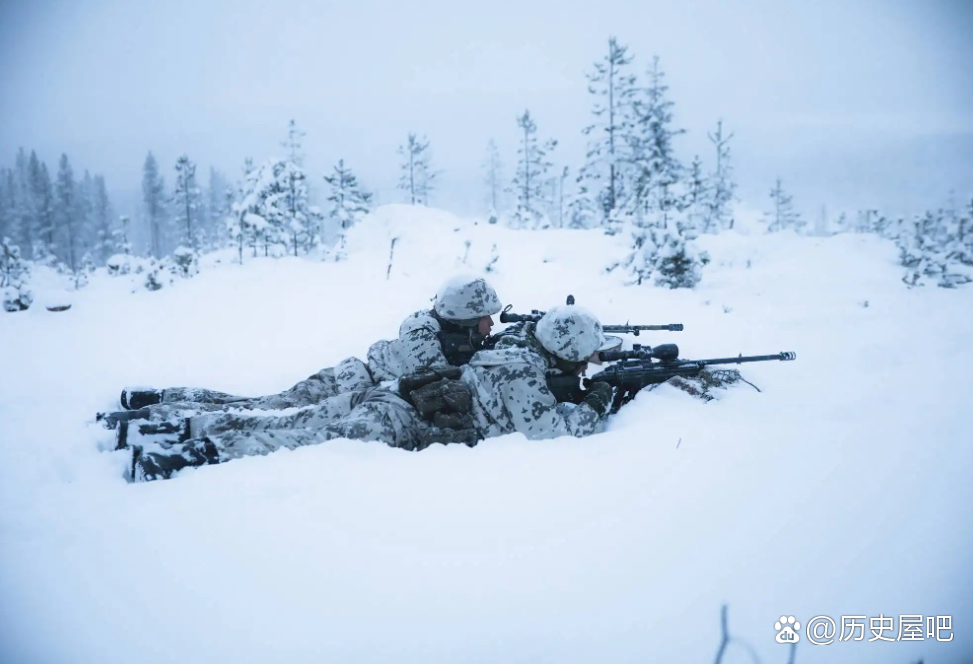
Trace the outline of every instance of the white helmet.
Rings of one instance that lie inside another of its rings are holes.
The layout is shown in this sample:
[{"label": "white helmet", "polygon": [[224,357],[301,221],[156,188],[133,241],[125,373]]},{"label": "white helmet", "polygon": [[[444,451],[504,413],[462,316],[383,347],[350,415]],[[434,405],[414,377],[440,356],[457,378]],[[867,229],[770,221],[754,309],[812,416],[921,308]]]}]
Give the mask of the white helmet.
[{"label": "white helmet", "polygon": [[549,309],[536,325],[535,336],[544,348],[562,359],[573,362],[586,361],[605,341],[601,324],[595,316],[584,308],[573,305],[561,305]]},{"label": "white helmet", "polygon": [[441,317],[452,322],[463,323],[472,323],[480,318],[498,313],[501,309],[501,303],[495,291],[483,278],[469,275],[462,275],[451,278],[439,288],[434,300],[434,310]]}]

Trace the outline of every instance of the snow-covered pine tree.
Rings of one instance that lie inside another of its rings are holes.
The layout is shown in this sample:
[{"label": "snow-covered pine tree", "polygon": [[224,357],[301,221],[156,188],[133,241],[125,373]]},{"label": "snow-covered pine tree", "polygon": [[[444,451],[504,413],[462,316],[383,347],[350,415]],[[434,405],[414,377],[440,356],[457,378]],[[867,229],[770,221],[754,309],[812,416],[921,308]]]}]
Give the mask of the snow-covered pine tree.
[{"label": "snow-covered pine tree", "polygon": [[504,187],[503,183],[502,164],[498,147],[495,140],[491,138],[487,146],[487,154],[482,166],[485,176],[487,191],[486,201],[488,209],[488,215],[495,220],[499,215],[502,203],[502,196]]},{"label": "snow-covered pine tree", "polygon": [[303,157],[302,140],[306,133],[297,127],[295,118],[288,121],[288,130],[287,137],[281,144],[285,149],[289,161],[299,167],[303,167]]},{"label": "snow-covered pine tree", "polygon": [[30,271],[29,263],[21,257],[20,248],[14,244],[10,238],[4,236],[0,242],[0,297],[4,311],[11,312],[25,310],[29,307],[33,299],[32,293],[28,286]]},{"label": "snow-covered pine tree", "polygon": [[275,163],[275,168],[284,190],[284,195],[280,203],[283,214],[283,227],[289,240],[289,245],[296,257],[300,247],[309,252],[316,243],[320,232],[318,219],[310,210],[307,177],[302,167],[296,162],[288,160]]},{"label": "snow-covered pine tree", "polygon": [[270,256],[270,246],[281,245],[287,252],[291,239],[287,223],[290,218],[288,199],[292,163],[282,160],[270,160],[255,169],[249,161],[239,201],[234,206],[234,220],[228,230],[239,248],[242,261],[242,242],[248,242],[253,248],[253,255],[257,256],[258,246],[263,246],[265,256]]},{"label": "snow-covered pine tree", "polygon": [[118,251],[111,220],[114,216],[103,176],[97,174],[93,180],[92,217],[95,236],[95,252],[98,262],[104,264],[107,259]]},{"label": "snow-covered pine tree", "polygon": [[54,217],[57,230],[60,235],[60,239],[57,243],[59,249],[58,257],[67,267],[73,275],[77,274],[81,266],[82,248],[82,228],[81,207],[79,201],[78,190],[68,158],[66,154],[61,154],[55,187]]},{"label": "snow-covered pine tree", "polygon": [[703,173],[703,167],[700,158],[696,154],[687,172],[684,182],[684,193],[679,203],[682,213],[677,221],[677,231],[687,240],[696,239],[700,233],[706,230],[709,212],[710,193],[707,181]]},{"label": "snow-covered pine tree", "polygon": [[440,173],[431,167],[431,153],[429,141],[425,136],[420,138],[414,133],[409,132],[407,142],[398,148],[398,153],[402,158],[400,179],[397,187],[404,192],[412,204],[428,205],[430,195],[434,188],[435,182]]},{"label": "snow-covered pine tree", "polygon": [[594,71],[588,74],[588,92],[594,96],[593,114],[595,121],[583,129],[583,134],[589,137],[585,162],[578,174],[577,182],[579,190],[571,205],[571,225],[575,227],[591,227],[605,224],[630,193],[630,152],[636,77],[629,71],[633,59],[625,46],[620,45],[614,37],[609,37],[608,51],[603,59],[594,63]]},{"label": "snow-covered pine tree", "polygon": [[[243,248],[251,242],[254,231],[250,221],[250,216],[255,215],[256,201],[254,194],[257,174],[252,158],[245,158],[243,170],[243,176],[238,185],[238,191],[234,201],[231,206],[230,213],[225,219],[226,233],[229,240],[238,250],[238,260],[242,265],[243,259]],[[254,247],[254,256],[257,251]]]},{"label": "snow-covered pine tree", "polygon": [[31,250],[36,240],[36,222],[35,207],[30,184],[29,160],[23,148],[19,148],[15,160],[14,168],[13,209],[14,226],[17,232],[13,241],[21,247],[24,254]]},{"label": "snow-covered pine tree", "polygon": [[708,133],[708,137],[715,150],[715,167],[709,177],[708,211],[704,222],[703,233],[717,232],[722,229],[732,229],[734,224],[731,206],[736,186],[732,178],[729,141],[733,138],[734,134],[723,135],[722,120],[718,120],[716,132]]},{"label": "snow-covered pine tree", "polygon": [[632,191],[621,219],[628,219],[631,224],[632,236],[631,250],[625,259],[609,268],[624,266],[631,277],[629,283],[642,284],[652,278],[657,285],[673,288],[694,286],[700,279],[702,267],[708,262],[708,255],[697,252],[691,241],[698,233],[698,220],[686,212],[686,198],[693,190],[697,199],[701,197],[703,185],[701,164],[697,166],[699,176],[696,188],[683,182],[683,168],[675,154],[673,139],[685,130],[673,128],[673,104],[667,97],[668,86],[664,82],[664,74],[659,66],[659,60],[656,56],[649,71],[649,84],[647,88],[637,89],[633,104],[633,127],[628,139],[633,174]]},{"label": "snow-covered pine tree", "polygon": [[772,209],[766,212],[764,216],[767,223],[767,232],[776,232],[787,229],[800,230],[805,224],[798,213],[794,210],[792,196],[786,193],[782,186],[782,180],[778,178],[769,195],[772,202]]},{"label": "snow-covered pine tree", "polygon": [[94,179],[86,168],[83,175],[78,184],[78,214],[80,233],[79,254],[82,258],[79,264],[79,271],[83,271],[85,267],[85,257],[93,263],[93,259],[90,254],[92,247],[96,241],[94,225],[94,204],[93,200],[94,190]]},{"label": "snow-covered pine tree", "polygon": [[359,184],[357,178],[349,167],[345,166],[342,158],[335,166],[330,176],[324,176],[324,180],[328,186],[329,218],[338,225],[342,233],[353,225],[370,211],[371,194],[363,190]]},{"label": "snow-covered pine tree", "polygon": [[665,225],[641,226],[637,224],[632,227],[632,247],[625,259],[609,267],[608,272],[622,266],[630,276],[626,283],[636,285],[648,283],[670,288],[692,288],[700,281],[703,267],[711,260],[706,252],[699,252],[686,236],[689,226],[684,220],[684,214],[676,211],[671,218],[676,222]]},{"label": "snow-covered pine tree", "polygon": [[105,261],[108,273],[112,275],[122,275],[130,273],[137,262],[132,256],[132,246],[129,240],[130,226],[130,220],[128,216],[122,214],[119,218],[117,227],[111,231],[111,242],[116,252]]},{"label": "snow-covered pine tree", "polygon": [[159,171],[157,161],[149,151],[143,166],[142,190],[147,220],[149,225],[150,245],[150,254],[157,259],[162,257],[164,250],[164,228],[166,217],[164,181]]},{"label": "snow-covered pine tree", "polygon": [[290,242],[290,230],[288,226],[290,211],[288,201],[290,194],[291,176],[290,169],[291,163],[285,160],[272,159],[262,165],[258,170],[258,215],[266,222],[262,228],[258,227],[265,258],[270,255],[269,250],[270,246],[281,245],[287,252]]},{"label": "snow-covered pine tree", "polygon": [[13,218],[14,205],[13,182],[13,173],[8,169],[4,168],[0,168],[0,238],[7,237],[10,235],[14,223]]},{"label": "snow-covered pine tree", "polygon": [[55,230],[53,185],[46,164],[37,159],[36,154],[32,151],[29,163],[29,170],[30,184],[34,206],[36,229],[36,237],[31,252],[33,259],[40,262],[51,263],[54,257],[55,247]]},{"label": "snow-covered pine tree", "polygon": [[649,87],[637,91],[633,101],[634,118],[632,131],[629,136],[629,148],[634,171],[633,194],[636,217],[641,220],[640,225],[658,223],[666,227],[668,214],[677,203],[673,188],[681,179],[682,167],[675,154],[673,139],[686,130],[673,128],[673,102],[667,98],[668,87],[664,82],[665,76],[659,65],[659,57],[655,56],[648,73]]},{"label": "snow-covered pine tree", "polygon": [[306,133],[299,129],[295,120],[291,119],[288,124],[287,138],[280,144],[285,148],[287,158],[275,164],[275,171],[283,181],[285,192],[283,226],[292,251],[296,257],[300,247],[309,252],[317,242],[320,234],[320,219],[309,207],[309,193],[306,173],[303,168],[303,153],[302,140]]},{"label": "snow-covered pine tree", "polygon": [[178,158],[175,165],[176,177],[173,193],[169,200],[174,216],[175,225],[178,230],[181,244],[192,252],[197,253],[200,247],[199,234],[199,221],[201,214],[201,192],[196,179],[196,165],[184,154]]},{"label": "snow-covered pine tree", "polygon": [[211,166],[209,174],[209,180],[206,195],[206,231],[204,235],[207,243],[207,247],[211,249],[224,245],[224,221],[230,213],[234,195],[233,189],[222,174]]},{"label": "snow-covered pine tree", "polygon": [[558,145],[555,140],[549,140],[543,144],[539,141],[537,124],[526,109],[524,114],[516,118],[520,132],[517,165],[512,183],[517,202],[512,218],[515,228],[536,228],[549,226],[549,212],[551,205],[549,183],[549,174],[552,164],[547,155]]}]

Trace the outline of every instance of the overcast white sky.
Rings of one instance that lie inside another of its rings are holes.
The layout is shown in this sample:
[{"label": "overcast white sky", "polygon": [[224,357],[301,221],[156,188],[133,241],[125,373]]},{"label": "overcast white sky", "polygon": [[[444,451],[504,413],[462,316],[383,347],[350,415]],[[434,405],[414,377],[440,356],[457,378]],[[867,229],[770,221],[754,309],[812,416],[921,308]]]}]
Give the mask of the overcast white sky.
[{"label": "overcast white sky", "polygon": [[64,151],[77,169],[103,173],[119,199],[139,186],[141,164],[150,148],[162,162],[170,185],[175,158],[185,151],[205,169],[212,163],[235,179],[245,156],[261,160],[279,153],[288,118],[294,117],[306,132],[307,167],[317,181],[336,159],[344,158],[385,201],[395,200],[396,148],[410,130],[428,134],[444,180],[433,203],[461,212],[476,210],[484,194],[478,170],[489,138],[497,138],[509,167],[514,159],[517,114],[529,107],[543,135],[561,140],[560,158],[575,168],[580,162],[591,104],[584,74],[605,51],[609,34],[631,47],[640,73],[657,53],[667,74],[678,124],[689,131],[677,145],[687,161],[697,152],[710,159],[705,133],[720,118],[736,134],[732,146],[743,198],[761,207],[775,176],[781,175],[805,211],[873,206],[906,212],[940,203],[951,187],[961,199],[973,193],[973,1],[837,0],[794,1],[646,0],[448,2],[444,0],[327,2],[229,0],[146,2],[115,0],[65,2],[0,0],[0,163],[10,166],[16,147],[34,148],[50,167]]}]

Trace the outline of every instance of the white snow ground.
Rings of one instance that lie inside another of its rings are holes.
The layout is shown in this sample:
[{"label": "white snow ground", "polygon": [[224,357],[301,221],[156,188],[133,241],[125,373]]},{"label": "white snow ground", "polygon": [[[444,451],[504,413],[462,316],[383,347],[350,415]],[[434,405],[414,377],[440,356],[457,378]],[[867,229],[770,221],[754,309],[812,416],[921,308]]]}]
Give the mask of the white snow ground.
[{"label": "white snow ground", "polygon": [[[789,648],[774,641],[779,616],[895,616],[902,614],[952,615],[954,639],[951,643],[854,641],[814,647],[801,629],[795,662],[973,662],[973,347],[973,289],[905,289],[890,244],[872,236],[803,237],[732,232],[702,239],[714,258],[696,291],[621,286],[621,276],[600,271],[621,249],[615,238],[579,231],[517,232],[433,211],[387,205],[352,231],[347,262],[337,264],[294,258],[212,262],[197,277],[157,292],[133,292],[128,279],[97,276],[62,314],[38,308],[0,316],[0,662],[712,662],[720,642],[719,607],[728,603],[731,641],[723,662],[786,662]],[[516,311],[549,307],[571,293],[606,322],[685,323],[685,332],[643,335],[645,343],[677,342],[686,358],[797,351],[797,362],[747,365],[743,374],[763,391],[742,387],[707,405],[668,386],[643,394],[614,418],[607,433],[583,439],[528,441],[519,435],[409,454],[377,443],[342,441],[184,472],[174,480],[131,485],[122,478],[128,455],[109,451],[112,436],[93,422],[95,411],[112,408],[124,384],[197,385],[250,394],[275,392],[395,332],[403,316],[426,305],[436,286],[454,272],[483,269],[496,243],[500,257],[489,279]],[[387,281],[389,243],[399,236]]]}]

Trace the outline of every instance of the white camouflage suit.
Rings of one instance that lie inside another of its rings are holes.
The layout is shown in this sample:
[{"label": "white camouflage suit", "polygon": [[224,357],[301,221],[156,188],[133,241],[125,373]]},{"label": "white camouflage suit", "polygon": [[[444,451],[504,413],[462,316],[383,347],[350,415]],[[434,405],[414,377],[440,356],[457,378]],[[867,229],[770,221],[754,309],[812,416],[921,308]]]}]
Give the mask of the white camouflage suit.
[{"label": "white camouflage suit", "polygon": [[[138,447],[136,457],[144,452],[145,466],[182,456],[191,465],[200,465],[200,455],[182,452],[205,448],[206,463],[255,454],[264,454],[283,447],[291,448],[337,437],[378,440],[409,449],[418,449],[428,444],[429,427],[419,420],[412,406],[400,398],[391,384],[397,378],[429,367],[463,363],[470,357],[452,353],[463,352],[463,343],[444,353],[442,332],[472,340],[479,324],[502,308],[495,292],[481,277],[457,276],[445,283],[435,297],[434,310],[415,312],[401,324],[397,340],[375,342],[368,350],[366,364],[352,357],[332,369],[325,369],[281,394],[249,399],[206,390],[175,388],[162,391],[162,403],[140,409],[131,419],[147,419],[167,424],[190,415],[179,441],[166,439]],[[290,414],[265,412],[293,407],[301,409]],[[185,467],[176,458],[167,468]],[[133,461],[133,476],[138,475]]]},{"label": "white camouflage suit", "polygon": [[[234,414],[204,414],[190,419],[191,446],[204,436],[216,446],[220,461],[318,443],[337,438],[383,441],[392,446],[412,450],[421,449],[434,441],[433,427],[421,419],[413,407],[399,396],[394,386],[385,385],[350,392],[326,399],[320,404],[284,416],[270,416],[246,413]],[[555,359],[533,339],[532,328],[528,326],[524,337],[508,337],[501,340],[495,349],[478,352],[462,370],[461,380],[472,392],[471,412],[478,440],[520,431],[529,439],[552,438],[567,435],[580,437],[594,433],[602,427],[603,415],[589,404],[557,403],[547,386],[546,373],[555,367]]]},{"label": "white camouflage suit", "polygon": [[244,397],[202,388],[178,387],[162,389],[162,404],[150,406],[151,420],[167,420],[179,415],[202,411],[223,411],[229,408],[249,410],[278,410],[319,404],[330,397],[374,386],[383,381],[392,380],[425,367],[447,364],[437,335],[441,329],[441,323],[429,309],[413,313],[401,323],[397,339],[376,341],[367,351],[367,364],[356,357],[347,358],[334,367],[325,368],[283,392],[259,397]]}]

